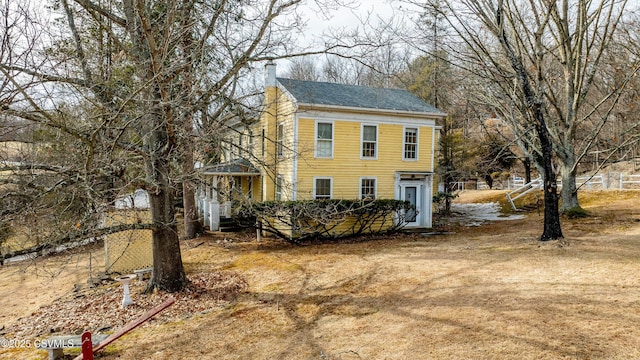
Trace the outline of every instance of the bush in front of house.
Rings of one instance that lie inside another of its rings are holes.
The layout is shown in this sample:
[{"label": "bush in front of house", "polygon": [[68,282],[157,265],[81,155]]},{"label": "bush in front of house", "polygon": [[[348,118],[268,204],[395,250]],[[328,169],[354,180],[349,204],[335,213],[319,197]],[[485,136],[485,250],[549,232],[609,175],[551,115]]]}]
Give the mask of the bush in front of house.
[{"label": "bush in front of house", "polygon": [[415,211],[415,207],[407,201],[387,199],[363,200],[323,199],[324,200],[279,201],[270,201],[255,203],[246,203],[237,208],[235,218],[237,222],[243,226],[260,226],[262,230],[292,242],[299,242],[310,239],[335,239],[366,234],[379,234],[396,232],[405,225],[404,214],[410,211]]}]

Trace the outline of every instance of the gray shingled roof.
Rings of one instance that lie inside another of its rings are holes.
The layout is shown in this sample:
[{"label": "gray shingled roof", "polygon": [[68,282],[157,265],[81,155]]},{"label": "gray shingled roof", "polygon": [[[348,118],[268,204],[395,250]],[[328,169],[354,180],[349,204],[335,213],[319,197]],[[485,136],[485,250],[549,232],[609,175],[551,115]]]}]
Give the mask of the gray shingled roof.
[{"label": "gray shingled roof", "polygon": [[235,159],[235,160],[228,162],[214,165],[203,168],[203,174],[208,175],[228,175],[232,174],[237,175],[241,174],[252,175],[259,175],[260,171],[246,159]]},{"label": "gray shingled roof", "polygon": [[441,111],[421,100],[407,91],[398,89],[378,88],[322,82],[304,81],[282,78],[277,78],[278,82],[301,104],[328,105],[362,108],[417,112],[421,112],[434,114],[443,114]]}]

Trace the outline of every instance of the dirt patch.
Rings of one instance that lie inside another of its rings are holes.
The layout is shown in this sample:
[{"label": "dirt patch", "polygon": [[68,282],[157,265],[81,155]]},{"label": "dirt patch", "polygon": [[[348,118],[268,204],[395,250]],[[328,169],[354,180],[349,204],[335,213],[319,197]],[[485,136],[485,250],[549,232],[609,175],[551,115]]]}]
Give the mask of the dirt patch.
[{"label": "dirt patch", "polygon": [[[184,262],[190,276],[197,273],[233,272],[247,281],[248,286],[236,299],[206,311],[153,323],[124,337],[100,355],[100,359],[234,359],[241,358],[310,359],[400,359],[417,358],[458,359],[627,359],[640,357],[640,288],[636,282],[640,267],[640,208],[636,205],[640,192],[607,192],[582,194],[583,205],[590,214],[587,219],[563,220],[564,240],[541,243],[537,240],[542,230],[542,219],[535,211],[518,220],[489,222],[477,227],[454,227],[451,235],[424,236],[416,234],[372,238],[367,242],[294,246],[279,241],[237,241],[229,235],[203,237],[204,244],[196,248],[184,247]],[[44,354],[32,351],[4,353],[0,348],[0,357],[25,358]],[[53,303],[59,298],[48,293],[42,303]],[[33,291],[33,299],[43,297],[46,293]],[[473,194],[477,198],[489,195]]]}]

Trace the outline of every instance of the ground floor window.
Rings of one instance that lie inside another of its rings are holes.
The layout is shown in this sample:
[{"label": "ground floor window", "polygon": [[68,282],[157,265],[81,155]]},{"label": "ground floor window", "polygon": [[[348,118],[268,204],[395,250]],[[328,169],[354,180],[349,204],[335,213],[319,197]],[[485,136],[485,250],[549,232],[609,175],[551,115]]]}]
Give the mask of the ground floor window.
[{"label": "ground floor window", "polygon": [[281,175],[277,175],[276,177],[275,190],[275,200],[278,201],[282,201],[282,192],[283,182],[283,178]]},{"label": "ground floor window", "polygon": [[360,183],[360,198],[363,199],[375,199],[376,197],[376,178],[361,178]]},{"label": "ground floor window", "polygon": [[330,199],[332,194],[331,188],[332,178],[314,178],[314,199]]}]

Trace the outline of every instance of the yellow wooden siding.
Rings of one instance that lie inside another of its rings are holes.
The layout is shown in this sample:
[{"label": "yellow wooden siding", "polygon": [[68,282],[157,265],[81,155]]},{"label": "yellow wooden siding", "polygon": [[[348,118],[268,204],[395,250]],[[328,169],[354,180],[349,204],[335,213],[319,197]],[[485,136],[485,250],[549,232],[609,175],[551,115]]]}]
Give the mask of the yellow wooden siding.
[{"label": "yellow wooden siding", "polygon": [[260,190],[261,182],[259,177],[241,176],[241,189],[243,196],[245,200],[260,201]]},{"label": "yellow wooden siding", "polygon": [[[334,227],[330,231],[330,236],[343,237],[354,235],[354,230],[357,231],[360,229],[354,229],[353,227],[356,220],[356,216],[349,216],[334,223],[331,223],[324,225],[328,228]],[[297,231],[294,233],[289,226],[275,219],[270,219],[275,228],[286,236],[293,238],[299,238],[303,235],[302,232],[306,234],[316,232],[312,224],[305,224],[310,226]],[[393,218],[389,218],[384,221],[382,219],[374,221],[371,225],[361,232],[365,234],[370,233],[378,233],[386,231],[395,225]]]},{"label": "yellow wooden siding", "polygon": [[[395,194],[394,185],[396,171],[431,171],[433,126],[419,126],[418,161],[403,161],[403,148],[404,126],[400,124],[378,124],[377,160],[361,159],[361,122],[334,120],[334,134],[333,159],[315,158],[313,151],[302,154],[298,164],[298,199],[309,199],[313,197],[313,177],[332,177],[333,198],[356,198],[360,195],[360,177],[377,177],[377,198],[394,198]],[[315,119],[299,118],[299,146],[313,147],[315,140]],[[411,124],[407,127],[416,127]]]},{"label": "yellow wooden siding", "polygon": [[[438,169],[438,158],[440,150],[440,130],[435,130],[434,135],[434,139],[433,156],[434,164],[433,171],[435,174]],[[439,191],[439,181],[438,176],[434,175],[432,183],[432,194],[436,195]],[[432,208],[435,212],[435,205],[432,204]]]},{"label": "yellow wooden siding", "polygon": [[[335,224],[331,224],[326,227],[336,226],[331,229],[332,235],[341,237],[354,235],[354,231],[360,230],[358,229],[354,229],[353,227],[356,221],[356,216],[350,216]],[[373,232],[373,233],[384,232],[390,228],[395,225],[392,218],[389,218],[384,221],[380,219],[373,222],[370,227],[367,228],[362,232],[366,234]]]},{"label": "yellow wooden siding", "polygon": [[[283,199],[290,199],[292,193],[293,173],[294,122],[295,116],[295,107],[292,101],[282,92],[272,87],[265,91],[265,110],[262,114],[259,122],[254,126],[253,131],[256,136],[254,151],[256,158],[262,160],[263,177],[261,187],[264,196],[263,200],[275,200],[275,179],[277,175],[281,175],[284,181],[283,192]],[[284,124],[283,156],[277,156],[277,136],[278,124]],[[262,150],[262,130],[264,130],[264,157]]]},{"label": "yellow wooden siding", "polygon": [[283,93],[279,91],[278,95],[278,108],[277,117],[275,120],[277,125],[284,124],[284,131],[283,154],[277,158],[276,169],[276,174],[282,176],[283,180],[282,200],[292,200],[293,186],[293,162],[295,156],[294,147],[294,129],[295,107],[292,101]]}]

